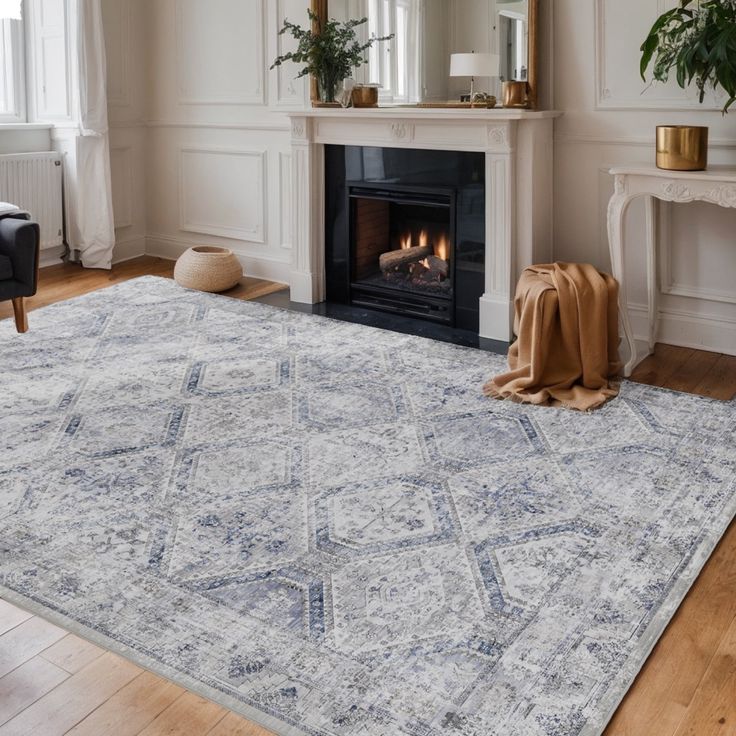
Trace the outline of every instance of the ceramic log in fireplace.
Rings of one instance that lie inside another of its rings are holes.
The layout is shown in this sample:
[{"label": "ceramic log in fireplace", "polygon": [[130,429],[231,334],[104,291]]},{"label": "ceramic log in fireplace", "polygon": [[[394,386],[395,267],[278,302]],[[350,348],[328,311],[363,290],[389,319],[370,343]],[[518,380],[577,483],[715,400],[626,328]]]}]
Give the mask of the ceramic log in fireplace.
[{"label": "ceramic log in fireplace", "polygon": [[455,274],[453,254],[455,229],[455,198],[453,190],[437,188],[390,187],[382,184],[372,185],[362,183],[348,187],[350,230],[351,285],[351,303],[450,324],[454,322],[454,289]]}]

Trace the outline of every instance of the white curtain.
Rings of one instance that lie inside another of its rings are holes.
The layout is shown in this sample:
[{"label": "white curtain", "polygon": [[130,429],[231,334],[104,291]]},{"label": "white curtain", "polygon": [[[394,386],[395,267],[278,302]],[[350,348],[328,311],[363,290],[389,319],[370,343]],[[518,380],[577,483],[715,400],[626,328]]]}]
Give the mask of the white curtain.
[{"label": "white curtain", "polygon": [[69,238],[71,250],[78,250],[84,267],[111,269],[115,239],[112,198],[106,82],[106,57],[102,17],[101,0],[75,0],[76,10],[77,87],[79,132],[76,143],[76,161],[68,176],[73,179],[70,193],[74,199],[69,209]]}]

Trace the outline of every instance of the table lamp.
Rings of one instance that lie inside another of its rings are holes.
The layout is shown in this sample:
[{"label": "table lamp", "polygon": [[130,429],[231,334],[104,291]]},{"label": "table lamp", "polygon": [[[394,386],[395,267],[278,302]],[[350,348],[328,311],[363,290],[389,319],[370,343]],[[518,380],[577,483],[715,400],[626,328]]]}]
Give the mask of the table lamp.
[{"label": "table lamp", "polygon": [[471,81],[470,100],[473,100],[475,93],[474,82],[476,77],[495,77],[499,76],[500,70],[500,56],[488,53],[459,53],[451,55],[450,77],[470,77]]}]

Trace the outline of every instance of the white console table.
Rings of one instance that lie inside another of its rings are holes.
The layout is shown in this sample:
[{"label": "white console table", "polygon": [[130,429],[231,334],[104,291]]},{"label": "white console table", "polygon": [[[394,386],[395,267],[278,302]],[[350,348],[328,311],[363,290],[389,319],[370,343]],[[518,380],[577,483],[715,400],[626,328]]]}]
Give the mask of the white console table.
[{"label": "white console table", "polygon": [[636,198],[645,197],[647,209],[646,241],[648,298],[649,354],[653,351],[657,336],[659,321],[658,301],[659,291],[657,276],[657,209],[659,201],[686,203],[701,201],[727,208],[736,208],[736,170],[715,166],[704,172],[677,172],[661,170],[653,166],[612,168],[611,173],[615,178],[615,192],[610,202],[608,213],[608,228],[613,274],[620,284],[620,306],[625,337],[632,354],[624,369],[624,375],[629,378],[640,359],[634,337],[628,310],[627,287],[625,277],[625,252],[624,221],[629,204]]}]

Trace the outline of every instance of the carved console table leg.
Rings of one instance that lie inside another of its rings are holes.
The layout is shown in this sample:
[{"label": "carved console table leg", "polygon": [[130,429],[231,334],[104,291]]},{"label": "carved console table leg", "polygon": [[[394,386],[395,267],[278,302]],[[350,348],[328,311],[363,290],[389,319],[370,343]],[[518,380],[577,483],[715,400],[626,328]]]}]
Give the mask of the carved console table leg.
[{"label": "carved console table leg", "polygon": [[624,227],[624,218],[631,198],[622,192],[620,185],[617,181],[617,192],[612,199],[609,205],[608,216],[608,227],[613,275],[619,283],[619,301],[621,317],[625,337],[629,347],[631,356],[624,369],[624,376],[629,377],[638,362],[637,348],[628,310],[628,301],[625,274]]},{"label": "carved console table leg", "polygon": [[646,232],[647,266],[649,343],[649,353],[653,353],[656,345],[659,325],[659,288],[657,264],[659,208],[659,202],[654,196],[647,196],[646,201]]},{"label": "carved console table leg", "polygon": [[[702,201],[724,208],[736,209],[736,169],[715,166],[703,172],[682,172],[662,170],[650,165],[637,165],[614,168],[610,172],[615,178],[615,192],[610,202],[608,217],[609,238],[614,275],[620,283],[621,313],[625,335],[631,349],[631,357],[624,369],[624,375],[629,378],[639,359],[628,312],[625,280],[624,219],[629,202],[643,196],[646,201],[646,229],[645,234],[648,299],[648,326],[647,339],[650,352],[654,349],[658,337],[661,319],[660,308],[660,281],[658,269],[660,214],[664,202],[682,204]],[[662,247],[669,247],[669,243],[661,243]]]}]

